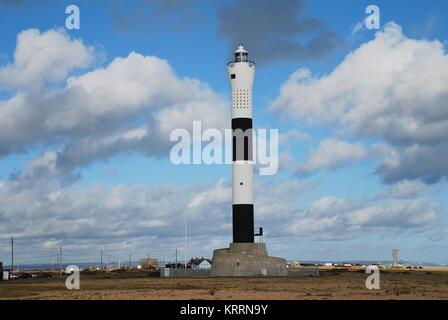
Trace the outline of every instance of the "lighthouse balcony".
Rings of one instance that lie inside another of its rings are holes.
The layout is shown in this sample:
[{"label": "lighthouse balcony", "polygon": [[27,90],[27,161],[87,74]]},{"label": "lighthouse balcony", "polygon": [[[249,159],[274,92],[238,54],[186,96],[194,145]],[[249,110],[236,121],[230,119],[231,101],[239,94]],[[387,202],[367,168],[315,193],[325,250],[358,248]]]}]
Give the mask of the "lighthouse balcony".
[{"label": "lighthouse balcony", "polygon": [[228,63],[228,67],[235,67],[233,66],[237,63],[246,63],[250,66],[248,67],[253,67],[255,66],[255,62],[251,61],[231,61],[229,62]]}]

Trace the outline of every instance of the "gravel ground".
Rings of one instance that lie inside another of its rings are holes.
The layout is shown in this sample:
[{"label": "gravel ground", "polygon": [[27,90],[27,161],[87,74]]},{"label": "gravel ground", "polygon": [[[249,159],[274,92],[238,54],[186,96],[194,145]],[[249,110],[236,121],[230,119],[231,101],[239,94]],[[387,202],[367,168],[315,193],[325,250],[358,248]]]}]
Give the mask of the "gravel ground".
[{"label": "gravel ground", "polygon": [[365,281],[368,275],[361,271],[333,271],[322,271],[319,277],[252,278],[160,278],[142,274],[129,273],[123,274],[100,274],[81,275],[81,290],[68,291],[65,287],[65,278],[56,278],[47,280],[37,279],[32,279],[8,281],[0,281],[0,299],[224,299],[247,299],[251,300],[276,299],[285,300],[308,299],[408,299],[416,300],[425,299],[441,299],[448,300],[448,272],[432,271],[381,271],[381,288],[377,290],[366,290]]}]

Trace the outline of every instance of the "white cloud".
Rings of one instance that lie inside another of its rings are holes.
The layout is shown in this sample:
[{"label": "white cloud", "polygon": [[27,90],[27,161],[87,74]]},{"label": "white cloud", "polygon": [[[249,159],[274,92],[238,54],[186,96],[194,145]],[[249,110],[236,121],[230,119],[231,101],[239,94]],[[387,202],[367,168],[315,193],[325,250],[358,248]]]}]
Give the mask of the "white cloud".
[{"label": "white cloud", "polygon": [[[36,239],[43,243],[52,239],[73,244],[87,240],[96,245],[105,241],[117,243],[126,239],[133,239],[153,237],[159,241],[170,242],[183,237],[184,217],[188,215],[189,225],[189,237],[192,241],[203,238],[212,239],[231,238],[231,185],[225,181],[187,187],[167,186],[120,185],[112,186],[95,185],[83,186],[75,184],[67,185],[60,183],[56,177],[47,177],[44,183],[32,183],[21,176],[4,183],[0,190],[0,234],[0,238],[13,236],[19,239]],[[270,189],[263,183],[256,183],[257,205],[256,212],[257,220],[274,233],[282,230],[293,203],[286,201],[292,193],[298,195],[314,188],[314,184],[300,184],[295,181],[269,182]]]},{"label": "white cloud", "polygon": [[279,136],[279,145],[287,144],[288,142],[295,141],[303,141],[308,140],[312,137],[309,133],[301,131],[296,129],[292,129],[284,133],[280,133]]},{"label": "white cloud", "polygon": [[[375,39],[362,45],[350,54],[329,74],[319,77],[314,77],[308,69],[301,69],[292,74],[282,87],[279,96],[270,104],[270,109],[285,116],[300,119],[305,119],[311,123],[321,125],[331,123],[335,123],[341,126],[345,132],[361,136],[382,137],[398,154],[396,167],[382,166],[378,171],[386,182],[390,183],[401,180],[422,178],[431,183],[448,175],[448,166],[441,156],[437,157],[437,150],[447,150],[448,132],[448,110],[445,105],[448,98],[448,57],[443,44],[439,41],[417,40],[406,37],[399,26],[389,22],[382,31],[377,32]],[[430,160],[431,165],[426,165],[419,160]]]},{"label": "white cloud", "polygon": [[[0,182],[0,236],[7,237],[14,236],[38,243],[47,249],[60,243],[91,252],[93,246],[113,250],[146,250],[148,243],[156,243],[160,251],[165,253],[182,243],[184,214],[188,214],[191,246],[195,248],[214,248],[203,243],[227,243],[231,236],[231,187],[225,182],[187,187],[163,186],[121,185],[110,187],[99,185],[82,186],[71,183],[71,169],[124,152],[137,152],[154,156],[163,155],[169,146],[168,134],[172,128],[181,127],[190,128],[192,120],[203,120],[205,125],[223,128],[227,118],[223,99],[202,82],[176,75],[166,60],[131,52],[129,56],[115,59],[107,66],[79,75],[67,78],[74,68],[85,67],[89,62],[78,61],[74,64],[62,60],[58,72],[53,73],[44,68],[28,69],[18,62],[1,69],[13,73],[21,71],[21,76],[12,77],[7,87],[22,86],[11,98],[0,102],[0,155],[23,151],[40,142],[50,146],[63,145],[57,150],[47,150],[38,157],[29,161],[21,172],[8,181]],[[264,226],[270,237],[288,236],[336,239],[378,230],[424,230],[439,220],[437,206],[431,201],[418,195],[422,186],[412,181],[391,187],[389,196],[383,194],[373,200],[345,199],[334,197],[323,197],[305,208],[302,202],[304,193],[317,187],[316,182],[303,183],[293,180],[280,182],[270,181],[257,182],[255,196],[256,224]],[[327,138],[307,159],[302,170],[309,173],[321,169],[333,169],[348,163],[360,161],[367,155],[362,145]],[[400,151],[387,144],[377,146],[377,152],[386,157],[387,165],[394,166],[403,161]],[[61,31],[51,30],[45,33],[29,32],[36,37],[48,34],[63,42],[65,47],[80,48],[81,42],[71,39]],[[285,143],[293,139],[308,139],[307,135],[293,129],[282,136]],[[59,49],[49,46],[55,50],[41,56],[47,66],[54,63]],[[57,89],[43,86],[46,82],[66,80],[66,85]],[[37,93],[30,85],[33,79],[42,87]],[[291,155],[285,151],[285,166],[291,166]],[[35,38],[21,38],[23,52],[26,42]],[[339,121],[339,116],[331,115],[332,121]],[[27,57],[32,65],[36,63],[31,57]],[[308,99],[320,99],[309,94]]]},{"label": "white cloud", "polygon": [[346,200],[332,196],[326,196],[317,200],[311,204],[310,209],[311,214],[315,215],[316,213],[319,215],[331,215],[334,210],[340,210],[344,208],[347,208],[348,204]]},{"label": "white cloud", "polygon": [[289,151],[279,152],[279,170],[294,170],[296,166],[296,164],[293,156]]},{"label": "white cloud", "polygon": [[[168,186],[118,185],[114,186],[66,184],[59,182],[58,175],[39,181],[20,176],[0,184],[0,240],[13,236],[26,243],[32,243],[48,248],[61,244],[68,249],[81,250],[79,258],[101,248],[105,250],[134,250],[140,252],[150,243],[158,243],[157,251],[163,254],[183,245],[184,219],[188,215],[190,252],[204,252],[212,247],[203,245],[208,242],[223,243],[231,241],[231,185],[226,181],[186,187]],[[306,238],[323,240],[354,239],[363,234],[375,235],[380,232],[389,235],[402,232],[415,233],[430,232],[441,237],[436,226],[446,226],[438,206],[426,197],[416,195],[403,197],[403,193],[384,193],[372,199],[347,199],[331,196],[322,197],[307,206],[302,205],[305,194],[317,187],[316,182],[300,182],[296,180],[276,181],[264,179],[255,182],[255,226],[263,226],[271,242],[278,237],[289,237],[290,241]],[[3,252],[0,245],[0,257]]]},{"label": "white cloud", "polygon": [[361,161],[367,156],[367,152],[361,144],[351,144],[347,142],[336,139],[326,139],[322,141],[317,149],[312,151],[300,166],[298,170],[299,174],[309,174],[321,169],[335,169],[343,166]]},{"label": "white cloud", "polygon": [[[216,104],[221,102],[216,94],[207,87],[207,85],[197,80],[186,78],[181,78],[177,76],[166,61],[153,56],[145,56],[132,52],[125,58],[115,58],[106,68],[95,70],[77,77],[69,77],[67,88],[63,93],[65,98],[71,93],[81,95],[86,104],[80,105],[72,105],[80,100],[68,100],[72,103],[66,107],[60,108],[46,119],[45,126],[50,129],[69,129],[82,126],[82,121],[87,121],[92,124],[103,116],[112,117],[126,117],[149,108],[162,109],[166,108],[171,111],[175,109],[185,109],[183,113],[190,110],[197,118],[201,114],[192,112],[196,103],[207,104],[211,111],[216,111]],[[202,107],[201,111],[208,115],[212,112]],[[178,120],[173,116],[170,120],[178,124]],[[73,110],[75,110],[77,117],[73,117]]]},{"label": "white cloud", "polygon": [[412,197],[417,195],[423,191],[425,190],[425,185],[423,182],[419,181],[411,181],[405,180],[397,183],[389,187],[385,194],[387,194],[393,197],[398,198]]},{"label": "white cloud", "polygon": [[426,197],[406,198],[396,198],[390,195],[384,195],[378,198],[370,200],[350,200],[334,197],[324,197],[316,201],[307,209],[296,214],[287,228],[289,234],[297,236],[312,236],[321,239],[350,239],[362,233],[372,235],[379,233],[389,234],[409,230],[413,232],[429,232],[435,231],[437,225],[445,221],[440,215],[440,209],[438,205]]},{"label": "white cloud", "polygon": [[231,203],[231,186],[228,185],[222,180],[216,184],[215,188],[199,193],[193,196],[186,207],[191,208],[197,208],[202,206],[211,205],[218,203]]},{"label": "white cloud", "polygon": [[284,225],[289,223],[291,215],[301,206],[299,201],[301,195],[318,187],[318,182],[314,181],[306,182],[300,182],[296,180],[288,180],[277,182],[271,181],[255,182],[255,192],[254,190],[255,216],[257,221],[262,225],[266,223],[270,228],[264,228],[273,234],[281,234],[284,228]]},{"label": "white cloud", "polygon": [[402,147],[391,147],[384,160],[376,169],[377,173],[381,175],[386,183],[392,183],[403,180],[421,180],[427,183],[436,183],[448,177],[448,162],[445,160],[448,159],[448,140],[440,143],[424,145],[415,144],[410,146]]},{"label": "white cloud", "polygon": [[[148,235],[154,235],[162,238],[171,236],[175,233],[181,234],[183,227],[183,216],[186,212],[190,217],[194,217],[194,221],[197,227],[191,226],[191,232],[202,235],[215,233],[222,234],[221,227],[227,217],[222,208],[230,202],[226,193],[223,199],[219,197],[214,201],[201,203],[194,207],[188,207],[191,198],[201,191],[201,187],[196,186],[189,188],[171,187],[167,186],[149,187],[138,185],[119,185],[111,187],[96,185],[85,187],[74,185],[69,187],[61,185],[53,179],[48,179],[47,184],[35,184],[27,185],[25,181],[17,180],[9,182],[4,188],[0,189],[0,200],[2,204],[0,215],[1,224],[0,231],[2,235],[13,235],[19,238],[32,238],[47,239],[51,238],[76,240],[80,238],[101,239],[116,239],[124,237],[130,238]],[[223,186],[219,183],[215,185],[207,185],[208,192],[213,195],[223,194]]]},{"label": "white cloud", "polygon": [[[126,57],[119,57],[103,68],[98,68],[83,74],[66,78],[72,68],[85,66],[93,54],[91,49],[59,30],[50,30],[44,33],[34,29],[22,32],[18,37],[15,64],[1,69],[0,78],[6,81],[11,78],[6,73],[11,72],[20,74],[22,84],[28,81],[33,83],[39,80],[66,81],[65,87],[55,89],[51,86],[40,86],[38,91],[28,87],[17,90],[13,96],[7,100],[0,100],[0,155],[27,150],[39,143],[62,146],[60,150],[52,152],[56,169],[64,171],[124,152],[138,152],[154,156],[168,155],[170,131],[175,128],[191,129],[193,120],[202,120],[204,127],[225,128],[227,110],[224,99],[209,88],[208,85],[197,80],[176,75],[167,61],[151,56],[145,56],[132,52]],[[27,56],[25,52],[34,46],[38,46],[37,55]],[[65,51],[69,51],[77,56],[73,59],[67,57],[63,59]],[[49,41],[51,45],[38,50],[41,46]]]},{"label": "white cloud", "polygon": [[17,45],[14,54],[14,63],[0,67],[0,88],[12,88],[33,85],[42,85],[44,81],[53,82],[63,81],[71,71],[77,68],[82,68],[86,67],[94,61],[95,55],[95,50],[91,47],[86,47],[81,40],[70,38],[63,29],[51,30],[42,33],[36,29],[28,29],[18,34],[17,41]]},{"label": "white cloud", "polygon": [[437,206],[427,199],[418,198],[416,199],[401,200],[393,199],[389,199],[379,204],[371,206],[350,212],[347,215],[348,220],[351,225],[372,226],[384,226],[404,228],[411,226],[419,226],[426,225],[428,222],[433,221],[437,218]]},{"label": "white cloud", "polygon": [[42,247],[46,249],[54,248],[60,245],[60,241],[56,240],[50,240],[43,242]]}]

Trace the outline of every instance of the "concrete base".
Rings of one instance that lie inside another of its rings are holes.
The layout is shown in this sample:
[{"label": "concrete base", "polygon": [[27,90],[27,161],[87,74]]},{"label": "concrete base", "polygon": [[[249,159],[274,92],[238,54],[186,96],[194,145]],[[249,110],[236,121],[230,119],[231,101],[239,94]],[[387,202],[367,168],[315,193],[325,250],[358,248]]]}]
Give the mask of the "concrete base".
[{"label": "concrete base", "polygon": [[212,261],[212,276],[221,277],[247,277],[270,276],[287,276],[288,273],[286,265],[286,260],[281,258],[267,256],[268,255],[265,243],[231,243],[229,248],[220,249],[214,250]]}]

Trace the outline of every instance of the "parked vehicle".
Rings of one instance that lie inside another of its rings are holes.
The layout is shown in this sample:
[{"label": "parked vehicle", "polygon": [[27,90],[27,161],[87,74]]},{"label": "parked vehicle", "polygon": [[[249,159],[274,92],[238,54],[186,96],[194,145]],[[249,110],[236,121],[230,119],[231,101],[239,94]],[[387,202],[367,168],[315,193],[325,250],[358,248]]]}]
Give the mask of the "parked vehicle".
[{"label": "parked vehicle", "polygon": [[32,274],[32,277],[38,279],[51,279],[52,277],[52,275],[48,273],[39,273],[35,274]]},{"label": "parked vehicle", "polygon": [[28,273],[13,273],[10,275],[10,279],[27,279],[32,278],[32,275]]}]

